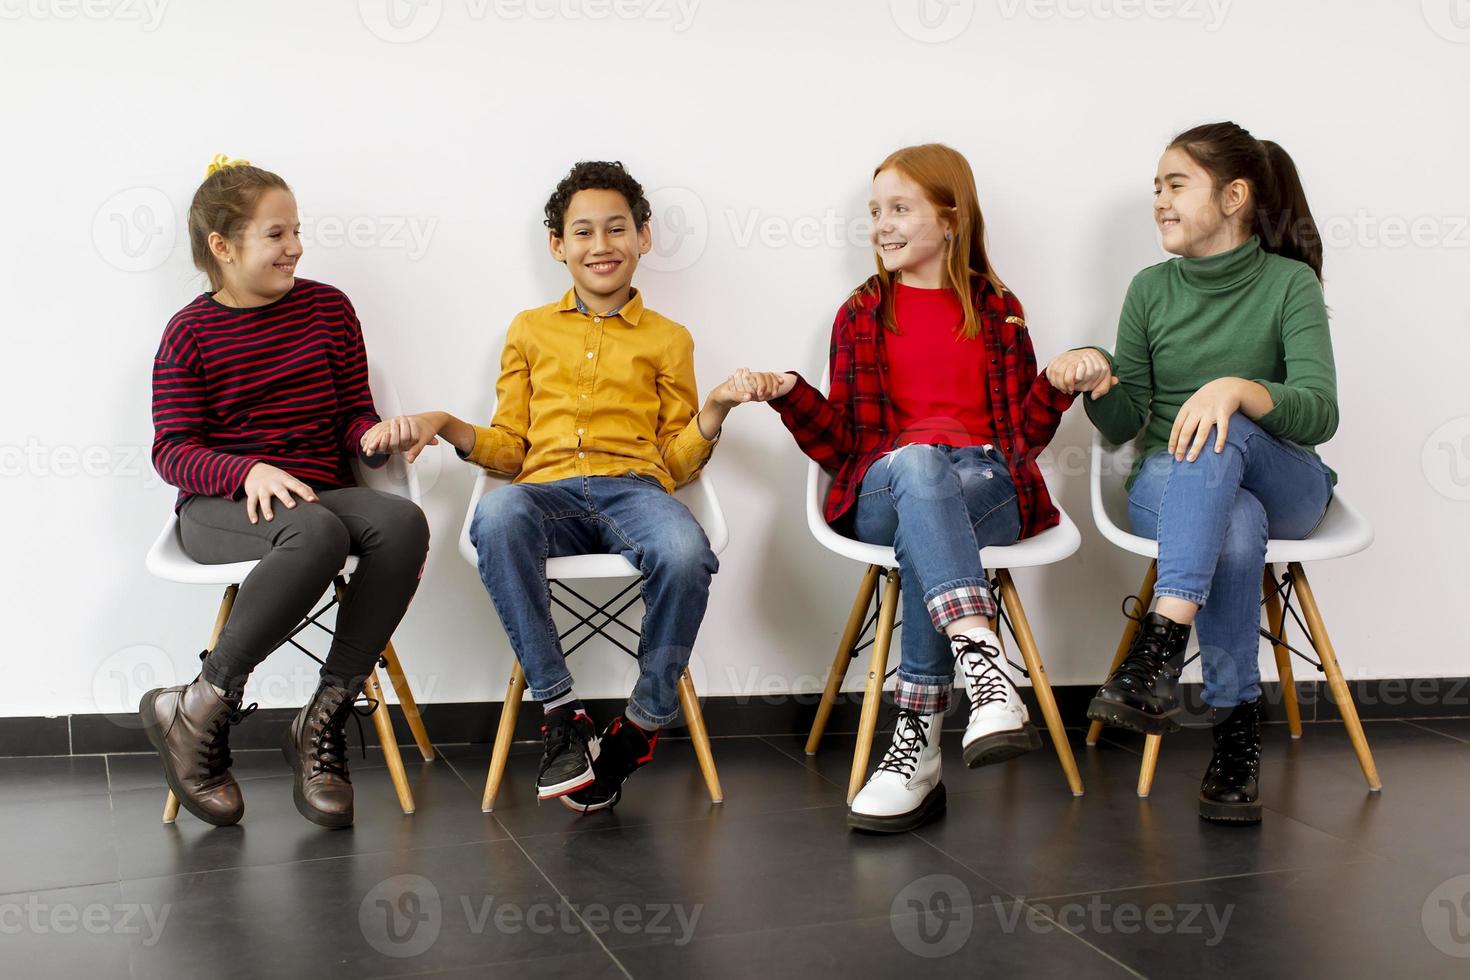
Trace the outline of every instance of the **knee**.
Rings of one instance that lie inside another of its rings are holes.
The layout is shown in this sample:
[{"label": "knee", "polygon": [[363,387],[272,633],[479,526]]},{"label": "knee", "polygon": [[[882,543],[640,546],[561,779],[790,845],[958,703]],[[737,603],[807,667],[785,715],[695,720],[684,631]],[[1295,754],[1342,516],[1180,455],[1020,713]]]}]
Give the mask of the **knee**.
[{"label": "knee", "polygon": [[477,504],[470,528],[471,542],[481,551],[536,520],[535,511],[526,495],[512,485],[493,490],[483,495]]},{"label": "knee", "polygon": [[718,570],[718,563],[703,532],[696,524],[692,526],[668,529],[644,546],[641,561],[641,571],[647,576],[679,582],[706,582]]},{"label": "knee", "polygon": [[395,497],[387,504],[384,525],[380,530],[395,552],[412,561],[421,563],[428,552],[430,537],[430,529],[425,514],[417,504],[406,498]]},{"label": "knee", "polygon": [[330,572],[338,571],[345,562],[350,550],[350,534],[345,524],[326,507],[316,503],[299,504],[292,512],[290,530],[278,543],[279,547],[298,553],[303,561],[328,567]]}]

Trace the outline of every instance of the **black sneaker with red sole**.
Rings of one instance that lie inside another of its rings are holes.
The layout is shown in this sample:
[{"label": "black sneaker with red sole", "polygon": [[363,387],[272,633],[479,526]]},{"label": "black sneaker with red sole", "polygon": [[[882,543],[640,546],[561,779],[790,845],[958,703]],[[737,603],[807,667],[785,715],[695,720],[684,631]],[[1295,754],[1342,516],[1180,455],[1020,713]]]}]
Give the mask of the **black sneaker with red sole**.
[{"label": "black sneaker with red sole", "polygon": [[563,706],[546,712],[545,721],[541,729],[543,737],[543,753],[537,779],[538,800],[557,798],[591,785],[595,778],[593,763],[599,754],[599,742],[594,725],[586,712],[569,706]]},{"label": "black sneaker with red sole", "polygon": [[570,809],[582,812],[588,812],[614,807],[621,799],[622,786],[631,774],[651,761],[658,738],[658,731],[649,734],[620,715],[608,725],[599,739],[599,752],[592,763],[596,778],[591,785],[559,797],[561,803]]}]

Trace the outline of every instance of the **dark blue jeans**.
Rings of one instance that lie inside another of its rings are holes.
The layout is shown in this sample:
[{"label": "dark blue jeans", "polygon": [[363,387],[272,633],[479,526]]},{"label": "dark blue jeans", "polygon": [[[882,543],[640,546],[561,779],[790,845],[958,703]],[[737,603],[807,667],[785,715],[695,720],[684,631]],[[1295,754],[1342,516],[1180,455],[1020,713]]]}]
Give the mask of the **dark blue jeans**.
[{"label": "dark blue jeans", "polygon": [[1013,544],[1020,534],[1020,518],[1013,481],[1001,453],[993,447],[962,447],[911,444],[882,457],[865,473],[856,507],[854,532],[859,541],[893,546],[899,561],[903,631],[895,701],[899,706],[927,713],[947,710],[954,673],[954,661],[944,629],[951,622],[973,615],[994,617],[995,605],[979,555],[982,547]]},{"label": "dark blue jeans", "polygon": [[1268,538],[1302,539],[1321,522],[1331,498],[1332,486],[1328,468],[1315,454],[1293,443],[1273,437],[1245,415],[1237,413],[1230,418],[1224,451],[1215,453],[1213,436],[1195,461],[1177,461],[1165,449],[1148,456],[1129,492],[1129,515],[1135,533],[1159,541],[1158,576],[1154,595],[1179,597],[1200,606],[1195,622],[1201,651],[1205,702],[1223,708],[1254,700],[1259,694],[1260,597]]},{"label": "dark blue jeans", "polygon": [[686,507],[653,481],[635,477],[580,477],[542,484],[520,483],[490,491],[478,503],[469,534],[477,550],[479,572],[524,671],[533,697],[542,702],[569,691],[573,683],[552,617],[545,563],[549,557],[619,553],[640,571],[644,614],[639,647],[640,676],[628,702],[627,717],[643,726],[658,729],[678,717],[677,682],[687,664],[706,608],[711,577],[719,568],[703,530]]}]

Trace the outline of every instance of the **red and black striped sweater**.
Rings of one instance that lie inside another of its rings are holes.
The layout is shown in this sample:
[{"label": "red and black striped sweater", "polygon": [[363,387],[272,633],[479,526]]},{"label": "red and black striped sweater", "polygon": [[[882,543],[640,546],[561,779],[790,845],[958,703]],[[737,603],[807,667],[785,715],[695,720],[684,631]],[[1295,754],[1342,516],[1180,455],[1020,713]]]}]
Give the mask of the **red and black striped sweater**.
[{"label": "red and black striped sweater", "polygon": [[318,491],[355,485],[350,463],[365,432],[379,421],[369,388],[367,360],[359,322],[348,298],[333,286],[298,278],[289,293],[267,305],[245,309],[226,307],[204,293],[170,318],[154,361],[152,408],[155,432],[152,454],[154,467],[163,479],[180,489],[177,507],[194,495],[238,497],[249,469],[259,461],[279,467]]}]

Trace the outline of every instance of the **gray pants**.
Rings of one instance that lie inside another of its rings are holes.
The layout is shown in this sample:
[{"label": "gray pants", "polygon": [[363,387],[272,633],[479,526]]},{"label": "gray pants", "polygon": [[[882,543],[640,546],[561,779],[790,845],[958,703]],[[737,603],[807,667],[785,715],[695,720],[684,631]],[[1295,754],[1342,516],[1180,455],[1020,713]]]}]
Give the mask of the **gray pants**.
[{"label": "gray pants", "polygon": [[418,586],[428,548],[429,529],[422,511],[410,500],[367,488],[356,487],[318,492],[319,503],[298,502],[293,509],[274,501],[274,520],[250,524],[243,501],[204,496],[191,497],[179,512],[183,550],[196,561],[210,565],[259,559],[259,563],[240,585],[231,615],[203,666],[204,679],[228,691],[241,688],[250,672],[289,635],[332,584],[350,552],[360,558],[337,614],[334,639],[321,672],[323,679],[358,690],[396,628]]}]

